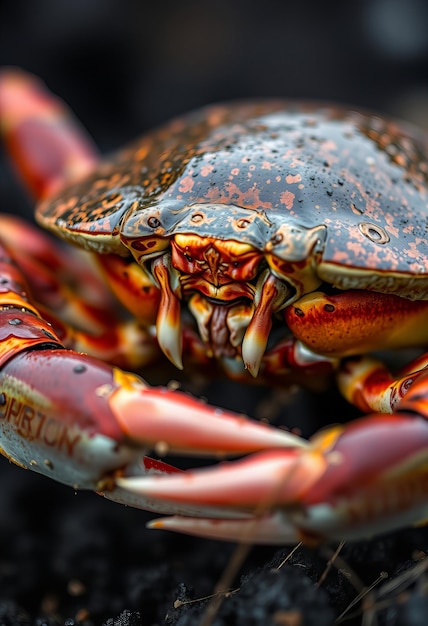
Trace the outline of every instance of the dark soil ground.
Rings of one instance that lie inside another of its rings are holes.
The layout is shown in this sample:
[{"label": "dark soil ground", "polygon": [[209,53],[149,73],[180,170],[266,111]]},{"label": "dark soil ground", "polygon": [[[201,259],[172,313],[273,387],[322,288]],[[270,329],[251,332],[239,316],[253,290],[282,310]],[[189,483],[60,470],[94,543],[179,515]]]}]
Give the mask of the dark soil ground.
[{"label": "dark soil ground", "polygon": [[[253,547],[243,556],[235,545],[146,530],[145,523],[150,517],[147,513],[119,506],[89,493],[75,493],[70,489],[14,467],[3,461],[1,465],[2,489],[0,516],[0,626],[85,625],[166,626],[330,626],[336,623],[369,626],[425,626],[428,622],[427,568],[428,532],[423,528],[406,530],[370,541],[344,545],[336,559],[332,559],[338,545],[313,548],[300,547],[291,554],[292,547]],[[232,592],[223,597],[210,622],[207,612],[214,607],[206,598],[212,594],[233,557],[242,562],[228,586]],[[318,405],[328,401],[315,396]]]}]

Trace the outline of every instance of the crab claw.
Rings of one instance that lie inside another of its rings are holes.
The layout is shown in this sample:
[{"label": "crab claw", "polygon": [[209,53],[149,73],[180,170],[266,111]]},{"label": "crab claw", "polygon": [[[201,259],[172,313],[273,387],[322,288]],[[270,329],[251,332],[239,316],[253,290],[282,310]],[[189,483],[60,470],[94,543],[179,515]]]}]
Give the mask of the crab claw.
[{"label": "crab claw", "polygon": [[211,455],[224,456],[229,454],[238,455],[270,448],[284,447],[299,448],[307,446],[306,441],[288,432],[276,429],[262,423],[258,423],[225,410],[212,407],[184,393],[163,388],[150,388],[137,377],[117,369],[114,376],[118,386],[110,400],[110,406],[123,433],[148,448],[154,449],[163,454],[170,452],[198,455]]},{"label": "crab claw", "polygon": [[[333,427],[315,436],[307,449],[278,450],[259,453],[244,460],[225,463],[214,468],[161,477],[119,479],[120,487],[173,506],[184,503],[202,507],[215,507],[223,511],[222,519],[191,519],[181,516],[152,521],[149,527],[173,530],[213,538],[274,544],[301,540],[319,542],[331,538],[349,540],[359,539],[426,520],[428,512],[426,501],[428,473],[428,429],[426,420],[404,413],[393,415],[373,415],[359,420],[346,427]],[[229,519],[231,514],[252,515],[244,519]],[[419,398],[416,388],[415,399]]]},{"label": "crab claw", "polygon": [[[0,325],[0,339],[3,331],[7,334],[4,356],[5,362],[0,372],[0,433],[1,453],[15,463],[79,489],[92,489],[118,502],[147,510],[188,515],[217,515],[216,507],[203,508],[187,503],[171,506],[123,489],[117,477],[178,473],[174,468],[160,461],[148,460],[145,454],[154,448],[158,453],[191,451],[202,454],[239,454],[274,447],[304,446],[304,442],[292,435],[209,406],[182,393],[162,388],[151,388],[138,377],[102,363],[88,356],[64,349],[57,343],[50,327],[28,310],[12,309],[3,313],[4,330]],[[46,344],[48,331],[52,344]]]},{"label": "crab claw", "polygon": [[[148,528],[168,530],[214,539],[264,544],[280,544],[297,542],[301,538],[293,518],[295,514],[302,514],[302,502],[305,494],[324,472],[327,464],[325,457],[315,450],[302,453],[297,449],[262,452],[240,461],[226,462],[216,467],[168,476],[154,476],[139,478],[117,478],[117,484],[123,489],[137,494],[142,497],[174,507],[186,505],[200,508],[203,517],[173,516],[154,520],[148,523]],[[216,519],[208,518],[210,509],[217,511]]]},{"label": "crab claw", "polygon": [[123,487],[156,499],[220,507],[231,510],[254,511],[264,505],[268,507],[271,503],[292,504],[298,502],[307,489],[318,479],[325,469],[326,461],[323,456],[315,451],[309,451],[302,455],[297,449],[264,451],[239,461],[222,463],[216,467],[186,472],[176,476],[164,477],[149,477],[142,480],[135,478],[118,479],[118,484]]},{"label": "crab claw", "polygon": [[152,529],[167,530],[200,537],[225,541],[237,541],[241,543],[262,544],[275,544],[282,545],[299,543],[301,537],[295,525],[279,510],[266,515],[247,518],[229,519],[195,518],[176,515],[153,520],[147,523],[147,528]]}]

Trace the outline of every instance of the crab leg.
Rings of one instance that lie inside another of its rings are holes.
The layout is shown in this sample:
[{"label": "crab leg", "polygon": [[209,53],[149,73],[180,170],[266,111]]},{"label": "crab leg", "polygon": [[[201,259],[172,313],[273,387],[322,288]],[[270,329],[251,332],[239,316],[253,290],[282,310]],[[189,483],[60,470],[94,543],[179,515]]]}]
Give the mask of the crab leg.
[{"label": "crab leg", "polygon": [[[117,305],[97,271],[89,255],[78,250],[59,246],[44,233],[21,219],[11,215],[0,214],[0,231],[2,240],[11,250],[15,247],[13,242],[19,241],[20,245],[14,256],[14,260],[27,278],[29,291],[37,309],[55,330],[63,345],[78,351],[87,352],[96,357],[122,367],[139,369],[159,359],[160,353],[156,340],[152,337],[139,320],[122,320],[115,310]],[[77,281],[76,276],[80,273],[85,277],[85,281]],[[73,268],[75,275],[70,272]]]},{"label": "crab leg", "polygon": [[390,413],[396,410],[414,382],[418,380],[424,371],[428,372],[428,355],[424,354],[413,361],[394,378],[383,363],[371,357],[361,357],[345,361],[338,373],[338,385],[345,398],[365,412],[376,410],[382,413]]},{"label": "crab leg", "polygon": [[343,357],[363,354],[386,349],[417,347],[426,345],[428,338],[428,327],[426,323],[428,311],[428,300],[411,300],[395,295],[362,290],[350,290],[331,295],[318,291],[307,294],[284,310],[284,319],[293,335],[305,345],[315,352],[328,357]]},{"label": "crab leg", "polygon": [[[99,274],[93,262],[93,257],[85,252],[69,246],[64,246],[33,225],[15,215],[2,213],[0,217],[0,230],[2,242],[13,252],[14,261],[26,277],[32,299],[42,306],[48,309],[63,320],[71,323],[78,318],[80,327],[95,332],[103,330],[106,325],[104,319],[108,311],[114,307],[114,298]],[[86,280],[77,282],[75,277],[83,274]],[[107,323],[110,327],[112,321],[109,317]]]},{"label": "crab leg", "polygon": [[0,75],[0,119],[2,135],[11,156],[17,165],[20,176],[24,179],[26,186],[36,198],[45,198],[68,182],[89,172],[98,161],[98,154],[92,141],[62,101],[47,93],[41,81],[34,77],[16,69],[4,70]]}]

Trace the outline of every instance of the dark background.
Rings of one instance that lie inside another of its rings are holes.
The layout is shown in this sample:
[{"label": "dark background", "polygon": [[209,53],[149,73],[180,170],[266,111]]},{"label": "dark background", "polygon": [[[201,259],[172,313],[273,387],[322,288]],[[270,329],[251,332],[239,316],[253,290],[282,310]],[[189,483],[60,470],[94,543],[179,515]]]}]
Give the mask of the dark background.
[{"label": "dark background", "polygon": [[40,0],[33,2],[3,0],[0,4],[0,64],[19,65],[42,76],[49,86],[68,101],[104,149],[110,149],[141,132],[176,114],[207,103],[230,98],[278,96],[339,101],[404,116],[426,124],[428,95],[428,3],[424,0],[369,0],[349,1],[225,0],[206,2],[195,0],[148,2],[141,0]]},{"label": "dark background", "polygon": [[[175,115],[207,103],[234,98],[278,96],[343,102],[403,117],[428,128],[428,3],[424,0],[294,0],[220,0],[211,2],[194,0],[147,2],[143,0],[0,0],[0,65],[17,65],[40,75],[52,89],[67,101],[90,131],[103,151],[110,151],[144,131]],[[3,200],[12,188],[9,173],[2,168],[0,182]],[[3,209],[16,211],[15,198]]]},{"label": "dark background", "polygon": [[[113,150],[140,133],[177,114],[214,101],[236,98],[273,96],[338,101],[402,117],[428,128],[428,3],[424,0],[258,0],[222,0],[210,2],[191,0],[148,2],[133,0],[0,0],[0,65],[18,65],[41,76],[52,90],[64,98],[91,132],[104,153]],[[205,568],[195,561],[195,554],[210,543],[179,538],[179,548],[169,536],[144,531],[145,514],[121,508],[89,494],[74,496],[72,491],[2,463],[3,486],[0,490],[0,623],[26,623],[43,614],[42,623],[60,623],[86,609],[95,624],[126,609],[141,607],[145,582],[133,585],[142,572],[156,581],[158,591],[166,581],[173,586],[193,575],[201,577],[195,593],[210,592],[233,548],[214,544],[205,560]],[[30,203],[18,188],[4,157],[0,155],[0,210],[30,214]],[[404,553],[404,539],[378,544],[364,580],[368,584],[384,569],[394,570],[389,554],[399,542]],[[146,615],[165,615],[152,599]],[[69,584],[74,580],[83,583],[83,592],[75,594]],[[326,421],[338,421],[343,416],[333,407]],[[155,617],[148,617],[144,624],[155,623]],[[359,564],[370,561],[365,552]],[[211,565],[215,571],[211,577],[206,574]],[[326,401],[322,410],[330,412]]]}]

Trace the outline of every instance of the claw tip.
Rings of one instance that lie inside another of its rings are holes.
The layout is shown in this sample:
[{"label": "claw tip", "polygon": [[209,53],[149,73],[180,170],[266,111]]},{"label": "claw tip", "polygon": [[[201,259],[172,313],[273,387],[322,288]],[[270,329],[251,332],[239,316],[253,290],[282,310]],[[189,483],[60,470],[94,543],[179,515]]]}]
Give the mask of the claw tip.
[{"label": "claw tip", "polygon": [[163,522],[162,518],[156,518],[158,519],[150,520],[150,521],[146,523],[146,528],[149,529],[163,529]]}]

